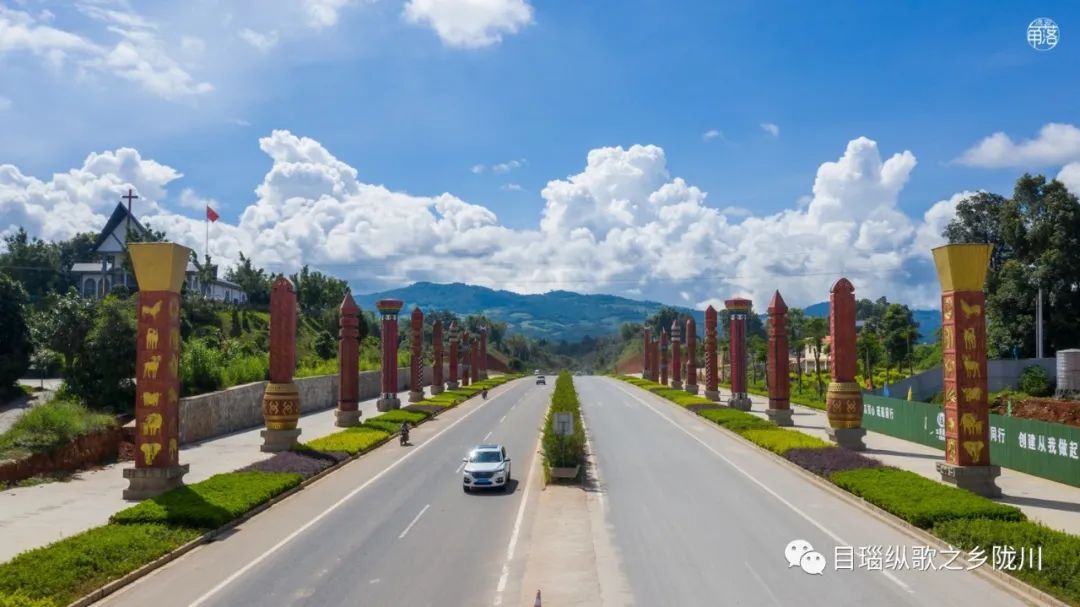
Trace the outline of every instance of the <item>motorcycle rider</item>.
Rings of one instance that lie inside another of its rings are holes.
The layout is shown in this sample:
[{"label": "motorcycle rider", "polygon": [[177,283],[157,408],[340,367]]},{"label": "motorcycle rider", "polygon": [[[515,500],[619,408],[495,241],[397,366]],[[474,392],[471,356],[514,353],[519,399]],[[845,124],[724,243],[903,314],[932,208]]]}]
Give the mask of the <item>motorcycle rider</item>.
[{"label": "motorcycle rider", "polygon": [[486,388],[485,387],[482,391],[482,398],[485,399],[486,399],[487,395],[487,391],[488,392]]},{"label": "motorcycle rider", "polygon": [[408,444],[409,440],[409,427],[408,423],[403,421],[400,427],[401,444],[403,445]]}]

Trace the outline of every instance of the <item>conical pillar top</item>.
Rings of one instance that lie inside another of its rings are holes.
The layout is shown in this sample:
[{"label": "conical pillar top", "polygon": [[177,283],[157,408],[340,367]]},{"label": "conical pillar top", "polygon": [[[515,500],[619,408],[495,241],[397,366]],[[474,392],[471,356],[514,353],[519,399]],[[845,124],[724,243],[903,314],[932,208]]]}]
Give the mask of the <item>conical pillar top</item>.
[{"label": "conical pillar top", "polygon": [[776,290],[773,297],[770,302],[768,309],[769,314],[781,314],[786,312],[788,308],[779,291]]},{"label": "conical pillar top", "polygon": [[339,310],[342,315],[357,315],[360,311],[351,294],[347,292],[340,306]]}]

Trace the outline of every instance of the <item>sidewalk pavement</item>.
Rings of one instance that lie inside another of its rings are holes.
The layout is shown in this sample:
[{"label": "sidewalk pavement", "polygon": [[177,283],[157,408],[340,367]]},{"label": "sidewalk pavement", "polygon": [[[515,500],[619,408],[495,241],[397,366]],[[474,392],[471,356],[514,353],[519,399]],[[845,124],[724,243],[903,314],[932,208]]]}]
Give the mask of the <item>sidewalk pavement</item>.
[{"label": "sidewalk pavement", "polygon": [[[1080,535],[1080,488],[1002,467],[997,482],[1004,495],[994,501],[1017,506],[1030,518],[1053,528]],[[940,475],[936,469],[936,462],[943,461],[943,451],[883,434],[868,431],[864,439],[867,449],[864,453],[888,465],[911,471],[941,483]],[[792,403],[794,429],[828,441],[827,431],[828,423],[826,412]],[[768,398],[751,394],[752,413],[765,419]]]},{"label": "sidewalk pavement", "polygon": [[[77,473],[73,480],[5,490],[0,494],[0,562],[5,562],[21,552],[45,545],[106,523],[112,514],[134,504],[122,499],[122,493],[129,483],[122,475],[122,469],[133,466],[133,462],[119,462],[101,468]],[[190,464],[190,471],[183,480],[189,484],[204,480],[216,474],[232,471],[273,456],[260,451],[262,426],[181,447],[180,462]],[[302,430],[300,441],[305,442],[342,430],[334,425],[335,408],[303,415],[298,425]],[[360,402],[361,420],[378,415],[375,399]],[[408,390],[398,393],[404,407],[408,401]]]}]

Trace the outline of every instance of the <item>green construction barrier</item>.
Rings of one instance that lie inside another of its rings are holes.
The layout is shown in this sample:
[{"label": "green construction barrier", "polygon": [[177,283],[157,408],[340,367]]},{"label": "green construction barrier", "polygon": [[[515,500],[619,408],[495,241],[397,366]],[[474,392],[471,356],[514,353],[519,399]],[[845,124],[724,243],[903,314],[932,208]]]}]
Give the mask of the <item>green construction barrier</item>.
[{"label": "green construction barrier", "polygon": [[[990,414],[990,453],[992,464],[1071,485],[1080,487],[1080,428],[1072,426],[1022,418]],[[938,405],[864,394],[864,410],[863,425],[865,429],[944,450],[944,409]]]}]

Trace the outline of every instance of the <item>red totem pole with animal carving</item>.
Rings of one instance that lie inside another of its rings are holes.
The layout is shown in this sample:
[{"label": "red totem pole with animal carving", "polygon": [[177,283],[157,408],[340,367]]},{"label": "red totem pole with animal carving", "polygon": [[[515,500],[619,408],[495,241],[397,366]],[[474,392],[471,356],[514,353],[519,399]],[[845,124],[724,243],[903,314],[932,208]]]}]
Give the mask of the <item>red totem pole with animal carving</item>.
[{"label": "red totem pole with animal carving", "polygon": [[443,370],[444,357],[443,344],[443,335],[442,324],[440,320],[436,319],[433,324],[432,329],[432,338],[433,358],[431,394],[436,395],[442,393],[444,389]]},{"label": "red totem pole with animal carving", "polygon": [[397,395],[398,387],[398,315],[404,304],[401,300],[386,299],[375,302],[381,316],[381,335],[382,357],[381,380],[381,395],[377,402],[377,409],[382,412],[400,408],[400,400]]},{"label": "red totem pole with animal carving", "polygon": [[136,419],[135,467],[122,470],[130,485],[122,492],[125,500],[145,500],[181,485],[189,466],[179,464],[179,362],[181,345],[180,328],[180,294],[191,249],[172,243],[131,243],[129,251],[139,287],[138,300],[135,415]]},{"label": "red totem pole with animal carving", "polygon": [[448,389],[455,389],[459,387],[459,349],[460,333],[456,321],[452,321],[449,327],[449,353],[448,368],[449,376],[447,384]]},{"label": "red totem pole with animal carving", "polygon": [[728,402],[729,406],[736,409],[747,411],[751,410],[751,401],[747,392],[747,380],[746,376],[747,352],[746,329],[747,317],[752,308],[752,301],[741,298],[735,298],[725,301],[725,306],[730,314],[730,343],[729,347],[731,371],[731,383],[732,395]]},{"label": "red totem pole with animal carving", "polygon": [[339,396],[335,422],[337,427],[350,427],[359,424],[360,412],[358,408],[359,392],[359,309],[351,295],[347,293],[339,309],[339,348],[338,352],[339,368]]},{"label": "red totem pole with animal carving", "polygon": [[681,331],[677,318],[672,324],[671,330],[672,348],[672,380],[671,387],[675,389],[682,389],[682,372]]},{"label": "red totem pole with animal carving", "polygon": [[410,338],[410,383],[409,402],[417,402],[423,399],[423,312],[416,306],[411,315]]},{"label": "red totem pole with animal carving", "polygon": [[845,278],[841,278],[831,287],[829,320],[831,345],[830,356],[830,370],[832,379],[826,393],[827,415],[830,425],[827,431],[831,439],[844,448],[860,451],[866,449],[863,441],[866,431],[861,425],[863,410],[862,392],[859,384],[855,382],[857,353],[856,348],[855,297],[853,284]]},{"label": "red totem pole with animal carving", "polygon": [[691,394],[698,394],[696,354],[696,325],[693,317],[689,317],[686,321],[685,325],[686,329],[686,380],[685,391]]},{"label": "red totem pole with animal carving", "polygon": [[668,351],[669,337],[666,329],[662,329],[661,332],[659,344],[660,354],[660,362],[659,366],[660,372],[659,383],[667,385],[668,381]]},{"label": "red totem pole with animal carving", "polygon": [[789,351],[787,329],[787,305],[777,290],[768,307],[769,324],[768,329],[768,381],[769,407],[766,412],[768,417],[779,426],[793,426],[790,401]]},{"label": "red totem pole with animal carving", "polygon": [[265,452],[276,452],[288,450],[296,443],[301,431],[297,426],[300,413],[300,400],[299,391],[293,380],[296,363],[297,298],[294,285],[287,277],[279,276],[271,285],[270,308],[270,380],[265,389],[263,399],[263,413],[266,429],[261,432],[264,440],[261,450]]},{"label": "red totem pole with animal carving", "polygon": [[718,317],[716,309],[710,304],[705,311],[705,352],[706,378],[705,397],[713,401],[719,401],[718,379],[717,340],[717,329]]},{"label": "red totem pole with animal carving", "polygon": [[990,463],[990,452],[986,340],[985,298],[983,290],[992,247],[985,244],[955,244],[932,249],[942,292],[942,334],[944,386],[945,444],[945,461],[936,465],[943,480],[984,496],[998,496],[1002,493],[995,481],[1001,468]]}]

